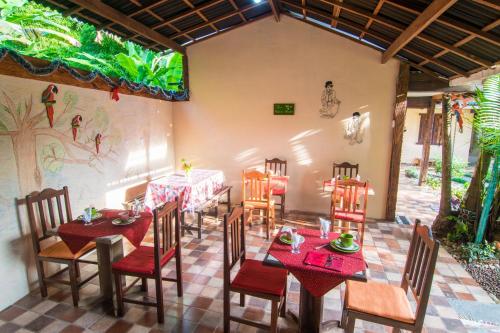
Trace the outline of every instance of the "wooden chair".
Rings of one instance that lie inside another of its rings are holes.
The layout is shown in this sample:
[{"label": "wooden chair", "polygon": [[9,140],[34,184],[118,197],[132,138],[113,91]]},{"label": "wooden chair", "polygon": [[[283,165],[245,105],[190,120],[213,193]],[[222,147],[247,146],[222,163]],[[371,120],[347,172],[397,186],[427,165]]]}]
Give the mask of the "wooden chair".
[{"label": "wooden chair", "polygon": [[275,204],[271,197],[270,174],[265,174],[255,170],[250,171],[243,171],[242,176],[242,195],[243,197],[244,209],[249,211],[249,224],[252,225],[253,215],[253,210],[257,210],[264,211],[266,224],[266,239],[269,239],[270,235],[270,229],[275,227]]},{"label": "wooden chair", "polygon": [[[223,297],[224,301],[224,333],[230,332],[230,320],[259,328],[269,330],[272,332],[277,332],[278,311],[281,317],[285,317],[286,309],[287,277],[287,272],[285,269],[268,266],[263,265],[263,262],[246,258],[245,244],[244,219],[244,212],[243,205],[234,207],[230,213],[225,214],[223,227],[224,233],[223,237],[224,273],[223,279],[224,291]],[[240,306],[245,306],[245,295],[266,299],[272,301],[271,310],[271,324],[267,325],[239,317],[231,316],[230,309],[230,291],[240,293]],[[239,261],[240,267],[234,279],[231,282],[231,270]]]},{"label": "wooden chair", "polygon": [[355,178],[357,176],[359,169],[359,164],[350,164],[349,162],[345,162],[338,164],[334,162],[333,165],[333,170],[332,177],[336,179],[339,175],[341,179],[344,176],[351,178]]},{"label": "wooden chair", "polygon": [[[335,230],[335,221],[339,220],[345,224],[340,226],[341,232],[356,231],[361,245],[363,245],[367,206],[369,185],[368,182],[361,182],[354,179],[344,180],[337,179],[334,184],[334,188],[332,194],[332,201],[331,220]],[[351,223],[355,224],[356,228],[351,228]],[[362,208],[359,207],[360,204]]]},{"label": "wooden chair", "polygon": [[[287,160],[281,160],[277,158],[271,159],[265,159],[265,173],[272,172],[275,174],[273,175],[286,176],[287,174]],[[274,204],[280,207],[280,218],[284,218],[285,208],[285,200],[286,192],[285,188],[277,188],[272,191],[272,196],[280,196],[280,202]]]},{"label": "wooden chair", "polygon": [[[39,283],[40,290],[42,297],[47,297],[47,283],[56,283],[69,285],[71,289],[74,307],[78,306],[79,298],[79,288],[99,274],[97,272],[92,274],[82,281],[80,274],[79,263],[83,263],[98,264],[94,261],[81,259],[94,250],[96,246],[93,242],[88,244],[76,253],[72,253],[64,241],[58,241],[47,246],[42,247],[42,243],[51,239],[55,239],[57,235],[57,229],[60,225],[72,221],[72,216],[70,204],[68,188],[66,186],[59,190],[49,188],[45,189],[40,192],[34,192],[26,196],[25,201],[27,210],[31,233],[32,242],[35,254],[35,260]],[[50,262],[67,266],[48,277],[45,277],[44,262]],[[56,277],[68,270],[69,272],[69,281],[65,280],[56,279]]]},{"label": "wooden chair", "polygon": [[[420,220],[416,220],[411,243],[400,287],[373,282],[365,282],[347,281],[345,302],[343,308],[342,327],[346,328],[346,332],[354,332],[355,320],[359,319],[394,327],[394,331],[398,332],[403,329],[415,332],[421,332],[426,312],[434,272],[439,248],[439,242],[433,238],[429,227],[420,225]],[[408,288],[416,301],[416,312],[413,311],[407,296]]]},{"label": "wooden chair", "polygon": [[[182,297],[183,293],[182,283],[181,260],[180,225],[180,216],[178,199],[153,210],[153,221],[154,247],[146,246],[141,246],[117,262],[113,263],[112,268],[115,280],[117,303],[117,316],[123,316],[124,310],[124,302],[156,307],[158,322],[163,324],[164,320],[164,310],[162,281],[169,281],[177,283],[177,291],[178,297]],[[124,297],[126,292],[135,284],[142,279],[142,290],[147,292],[147,279],[155,279],[156,302],[141,301]],[[170,278],[162,277],[161,269],[174,257],[176,262],[176,278]],[[124,288],[121,283],[123,275],[138,277],[131,285]]]}]

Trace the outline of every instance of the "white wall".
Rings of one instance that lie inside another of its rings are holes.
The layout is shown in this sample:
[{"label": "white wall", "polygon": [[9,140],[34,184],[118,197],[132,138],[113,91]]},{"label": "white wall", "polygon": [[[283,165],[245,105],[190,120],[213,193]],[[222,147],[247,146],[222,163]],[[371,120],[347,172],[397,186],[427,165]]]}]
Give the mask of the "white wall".
[{"label": "white wall", "polygon": [[[21,223],[17,218],[14,200],[24,196],[32,191],[48,187],[60,188],[66,184],[69,188],[72,209],[75,216],[87,205],[92,203],[99,207],[120,207],[124,197],[125,188],[144,180],[148,175],[155,177],[173,170],[175,162],[172,129],[172,103],[140,97],[122,95],[119,102],[112,101],[107,92],[62,85],[58,85],[59,93],[56,99],[54,128],[50,128],[40,96],[49,83],[0,75],[0,189],[0,256],[2,260],[0,267],[0,283],[3,287],[0,299],[0,309],[12,303],[27,293],[31,283],[36,281],[36,271],[33,265],[33,254],[29,232],[29,226],[25,217],[25,207],[20,207]],[[76,143],[72,139],[71,120],[77,113],[83,117],[83,123]],[[97,132],[103,133],[104,139],[97,156],[94,139]],[[17,125],[7,110],[13,112]]]},{"label": "white wall", "polygon": [[[280,157],[288,160],[290,180],[287,208],[307,211],[328,212],[329,196],[321,192],[322,181],[331,177],[332,161],[360,163],[360,173],[363,179],[368,179],[374,187],[375,195],[369,199],[369,216],[380,218],[384,215],[391,144],[391,125],[398,66],[398,61],[392,60],[383,66],[380,62],[381,53],[338,36],[287,17],[277,24],[271,17],[194,45],[188,48],[191,93],[191,101],[174,104],[175,143],[176,157],[190,159],[195,167],[222,169],[238,195],[240,188],[241,171],[245,168],[262,166],[265,158]],[[338,99],[342,102],[339,114],[334,119],[324,119],[319,116],[321,94],[326,80],[333,80]],[[355,110],[367,117],[364,143],[352,146],[344,138],[343,120],[349,119]],[[273,103],[295,103],[295,116],[273,116]]]},{"label": "white wall", "polygon": [[[427,114],[427,109],[408,108],[407,110],[405,122],[405,130],[403,138],[403,144],[401,162],[404,163],[412,163],[417,158],[422,158],[422,144],[417,144],[420,124],[420,114]],[[464,111],[464,116],[463,133],[460,133],[457,126],[456,117],[453,117],[451,123],[451,137],[453,148],[453,159],[464,163],[468,162],[469,152],[472,135],[472,119],[473,117],[470,110],[466,109]],[[430,159],[442,159],[442,150],[441,146],[435,145],[431,145],[430,154]],[[441,113],[441,106],[437,106],[435,110],[436,115]]]}]

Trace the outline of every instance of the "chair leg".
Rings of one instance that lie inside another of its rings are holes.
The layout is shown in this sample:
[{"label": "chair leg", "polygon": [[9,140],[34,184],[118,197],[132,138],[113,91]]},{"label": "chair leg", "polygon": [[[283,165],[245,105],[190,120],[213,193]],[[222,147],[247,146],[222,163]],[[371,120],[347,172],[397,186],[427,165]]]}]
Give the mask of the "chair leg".
[{"label": "chair leg", "polygon": [[159,275],[159,276],[155,278],[156,299],[157,307],[157,317],[158,323],[163,323],[164,321],[164,314],[163,293],[161,273],[161,271]]},{"label": "chair leg", "polygon": [[47,297],[48,295],[47,286],[45,282],[45,274],[44,269],[43,262],[37,259],[36,260],[36,267],[38,276],[39,284],[41,295],[43,297]]},{"label": "chair leg", "polygon": [[[224,324],[223,325],[224,329],[224,333],[230,333],[230,299],[229,290],[224,290],[223,303],[223,320]],[[229,287],[225,286],[223,287],[226,289]]]},{"label": "chair leg", "polygon": [[182,275],[182,270],[181,257],[180,250],[178,249],[176,249],[176,276],[177,282],[176,280],[177,286],[177,291],[178,297],[182,297],[183,295]]},{"label": "chair leg", "polygon": [[241,293],[240,294],[240,305],[241,307],[245,306],[245,294]]},{"label": "chair leg", "polygon": [[286,314],[286,310],[287,294],[287,284],[285,284],[284,296],[282,302],[280,312],[280,316],[283,318],[285,318]]},{"label": "chair leg", "polygon": [[182,211],[180,215],[181,229],[181,236],[184,237],[185,235],[185,213],[183,212]]},{"label": "chair leg", "polygon": [[276,301],[272,301],[271,318],[270,332],[272,333],[276,333],[278,330],[277,326],[278,318],[278,302]]},{"label": "chair leg", "polygon": [[147,292],[148,291],[148,287],[147,280],[146,278],[141,278],[141,291]]},{"label": "chair leg", "polygon": [[198,231],[198,239],[201,239],[201,232],[203,216],[203,212],[199,212],[197,215],[198,219],[197,224],[198,224],[198,228],[197,233]]},{"label": "chair leg", "polygon": [[281,219],[283,219],[285,214],[285,195],[284,193],[281,197]]},{"label": "chair leg", "polygon": [[69,269],[70,285],[72,294],[73,304],[76,307],[78,307],[79,296],[78,289],[78,280],[76,270],[76,263],[77,262],[73,261],[69,263]]},{"label": "chair leg", "polygon": [[347,314],[347,324],[345,329],[345,333],[353,333],[354,331],[355,326],[355,322],[356,318],[352,316],[349,316],[349,314]]},{"label": "chair leg", "polygon": [[266,211],[266,239],[269,240],[270,238],[270,223],[271,225],[270,218],[270,209],[269,209],[267,210]]},{"label": "chair leg", "polygon": [[121,318],[124,314],[123,292],[123,288],[120,274],[115,272],[114,274],[115,286],[116,293],[117,309],[117,316]]},{"label": "chair leg", "polygon": [[79,279],[81,275],[79,264],[76,260],[75,265],[76,278],[77,277]]}]

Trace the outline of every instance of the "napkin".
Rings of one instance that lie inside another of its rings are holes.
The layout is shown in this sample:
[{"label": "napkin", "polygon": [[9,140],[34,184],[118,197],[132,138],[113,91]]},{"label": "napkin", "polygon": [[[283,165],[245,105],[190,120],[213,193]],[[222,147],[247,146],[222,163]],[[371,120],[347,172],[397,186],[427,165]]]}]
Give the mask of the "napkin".
[{"label": "napkin", "polygon": [[[306,257],[304,260],[304,264],[309,265],[320,267],[326,269],[337,271],[341,271],[343,263],[343,258],[333,255],[334,254],[315,252],[312,251],[307,253]],[[330,255],[334,258],[329,266],[325,266],[327,262]]]}]

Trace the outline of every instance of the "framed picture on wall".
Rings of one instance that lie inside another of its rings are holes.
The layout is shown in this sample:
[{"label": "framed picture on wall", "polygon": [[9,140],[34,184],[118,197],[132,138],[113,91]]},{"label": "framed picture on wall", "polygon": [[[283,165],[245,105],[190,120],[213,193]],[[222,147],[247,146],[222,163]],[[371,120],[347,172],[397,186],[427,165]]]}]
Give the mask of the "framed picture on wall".
[{"label": "framed picture on wall", "polygon": [[295,111],[295,104],[293,103],[275,103],[274,106],[274,115],[294,115]]}]

